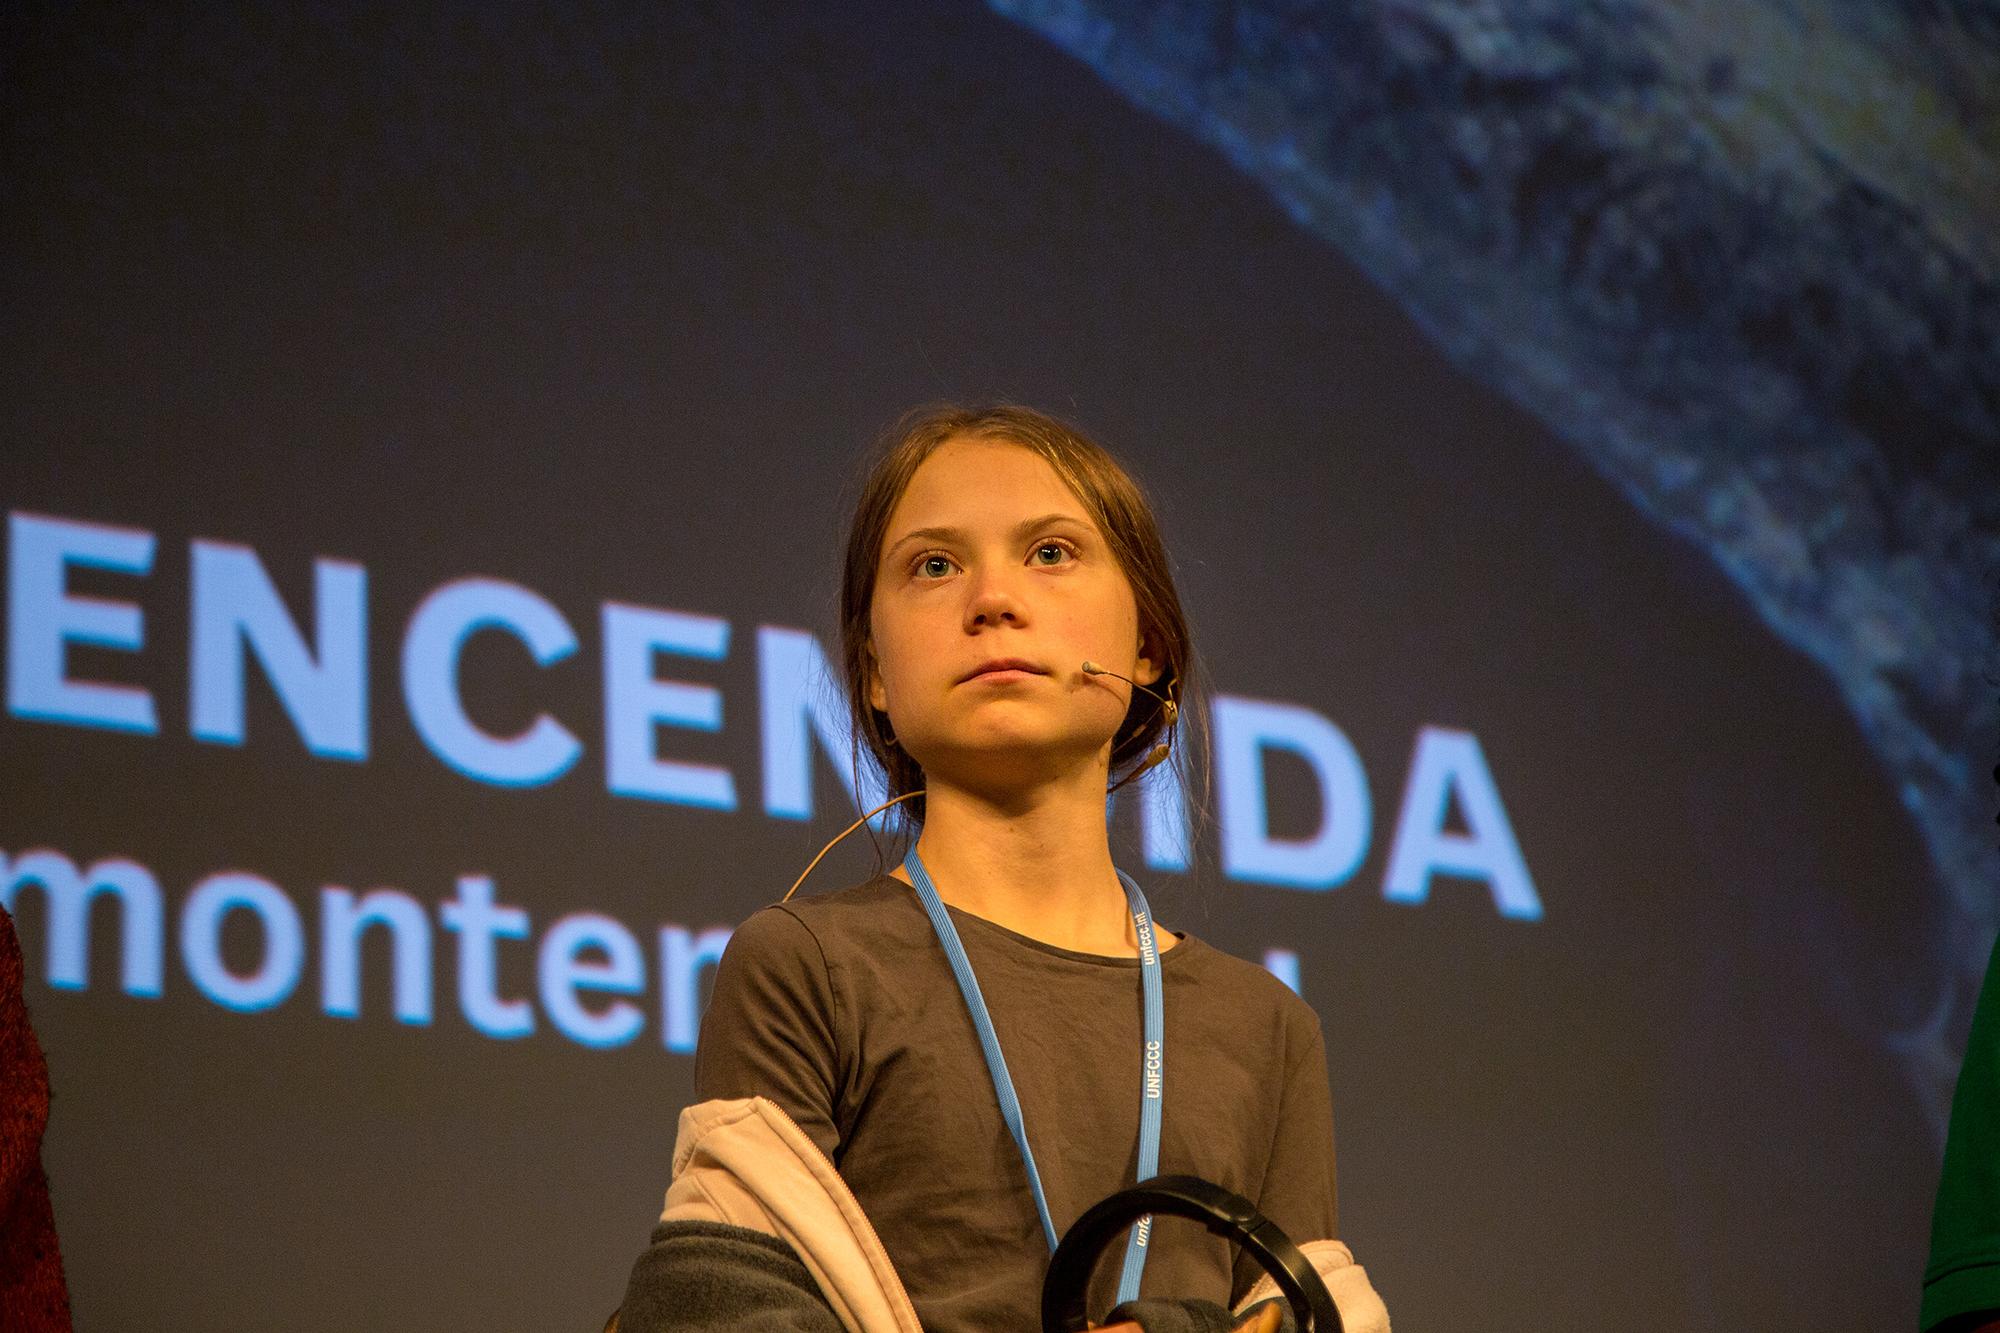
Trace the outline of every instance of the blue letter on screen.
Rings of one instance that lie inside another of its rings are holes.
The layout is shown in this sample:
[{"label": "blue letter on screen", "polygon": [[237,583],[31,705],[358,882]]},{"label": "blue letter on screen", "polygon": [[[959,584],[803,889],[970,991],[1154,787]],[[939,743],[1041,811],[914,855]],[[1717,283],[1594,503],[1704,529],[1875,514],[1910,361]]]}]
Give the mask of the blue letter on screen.
[{"label": "blue letter on screen", "polygon": [[690,1054],[696,1047],[700,1017],[699,982],[702,971],[720,959],[733,932],[725,927],[709,928],[696,937],[681,926],[665,926],[660,932],[661,980],[663,1018],[662,1040],[667,1050]]},{"label": "blue letter on screen", "polygon": [[360,1014],[360,939],[370,925],[380,924],[389,930],[393,961],[393,1007],[397,1020],[407,1024],[428,1025],[432,1018],[432,950],[429,920],[420,904],[411,896],[392,889],[376,889],[357,901],[352,891],[330,885],[322,890],[322,987],[324,1012],[337,1017],[358,1018]]},{"label": "blue letter on screen", "polygon": [[417,731],[434,753],[465,775],[496,785],[525,786],[551,782],[574,765],[582,746],[559,722],[541,713],[520,736],[497,738],[477,728],[464,711],[457,680],[460,655],[467,638],[484,627],[507,630],[528,646],[536,664],[545,666],[565,658],[578,647],[575,635],[558,610],[529,589],[498,579],[468,578],[439,587],[414,612],[403,643],[402,669],[405,698]]},{"label": "blue letter on screen", "polygon": [[611,793],[727,810],[737,806],[732,777],[726,769],[710,765],[662,760],[655,755],[655,726],[661,723],[714,732],[722,727],[721,695],[714,687],[662,680],[653,675],[654,654],[661,651],[719,661],[727,654],[729,623],[716,618],[607,602],[602,609],[607,781]]},{"label": "blue letter on screen", "polygon": [[1277,948],[1270,948],[1265,951],[1262,964],[1266,971],[1281,981],[1296,994],[1301,992],[1300,961],[1297,951]]},{"label": "blue letter on screen", "polygon": [[[294,905],[279,888],[258,876],[242,872],[223,872],[207,877],[196,886],[183,906],[180,935],[184,963],[199,988],[217,1003],[239,1011],[258,1011],[274,1007],[290,995],[300,975],[304,955],[302,926]],[[246,977],[229,971],[221,957],[220,936],[223,922],[229,911],[244,909],[259,918],[264,939],[264,958],[260,968]]]},{"label": "blue letter on screen", "polygon": [[315,560],[316,661],[253,549],[232,544],[196,540],[192,547],[191,720],[196,739],[238,746],[244,742],[244,648],[253,651],[311,754],[361,761],[367,754],[365,571],[354,563],[327,559]]},{"label": "blue letter on screen", "polygon": [[45,897],[46,977],[51,988],[82,990],[88,985],[90,903],[100,894],[108,893],[119,899],[123,929],[122,982],[128,995],[158,997],[161,993],[164,948],[161,895],[155,878],[144,866],[122,858],[97,861],[81,872],[67,856],[46,849],[25,852],[11,862],[0,853],[0,906],[18,917],[17,896],[22,884],[39,884]]},{"label": "blue letter on screen", "polygon": [[[576,994],[581,988],[629,995],[641,992],[645,983],[639,944],[626,927],[608,916],[579,912],[559,919],[543,936],[538,955],[538,984],[543,1006],[559,1030],[582,1045],[601,1048],[618,1046],[633,1040],[645,1021],[639,1007],[622,1000],[613,1002],[598,1014],[584,1007]],[[605,962],[585,961],[577,956],[584,948],[601,948],[607,956]]]},{"label": "blue letter on screen", "polygon": [[535,1026],[532,1009],[525,1000],[501,1000],[497,994],[497,938],[525,939],[529,932],[529,916],[523,909],[494,905],[494,883],[487,876],[463,875],[457,881],[459,898],[441,904],[440,915],[447,928],[460,932],[459,996],[462,1012],[477,1029],[495,1038],[511,1038],[529,1035]]},{"label": "blue letter on screen", "polygon": [[9,602],[7,681],[9,711],[20,717],[151,734],[158,730],[154,702],[149,692],[135,687],[66,680],[64,673],[65,645],[72,643],[136,651],[143,646],[143,618],[136,604],[66,594],[66,566],[75,565],[144,575],[151,570],[155,538],[149,532],[19,513],[10,513]]},{"label": "blue letter on screen", "polygon": [[[1219,695],[1213,707],[1224,872],[1230,877],[1316,890],[1336,887],[1355,872],[1368,850],[1372,810],[1365,775],[1358,754],[1340,728],[1318,713],[1299,705]],[[1316,773],[1323,802],[1318,832],[1303,840],[1276,839],[1269,834],[1262,755],[1266,748],[1289,750],[1302,756]]]},{"label": "blue letter on screen", "polygon": [[[1486,880],[1502,916],[1526,920],[1538,920],[1544,912],[1476,737],[1468,732],[1427,726],[1420,732],[1396,830],[1383,894],[1388,900],[1419,904],[1427,899],[1431,874],[1440,872]],[[1469,833],[1460,834],[1444,831],[1451,797],[1455,790]]]},{"label": "blue letter on screen", "polygon": [[1156,766],[1141,776],[1137,784],[1140,793],[1142,842],[1146,864],[1154,870],[1186,871],[1190,865],[1189,836],[1184,793],[1176,765],[1170,761]]},{"label": "blue letter on screen", "polygon": [[[886,778],[865,754],[859,791],[849,760],[854,748],[848,703],[835,686],[823,652],[810,633],[766,624],[758,630],[759,699],[765,812],[770,816],[801,820],[812,818],[812,745],[814,738],[834,762],[835,770],[858,811],[872,809],[886,798]],[[889,814],[883,811],[871,820],[871,826],[880,827]]]}]

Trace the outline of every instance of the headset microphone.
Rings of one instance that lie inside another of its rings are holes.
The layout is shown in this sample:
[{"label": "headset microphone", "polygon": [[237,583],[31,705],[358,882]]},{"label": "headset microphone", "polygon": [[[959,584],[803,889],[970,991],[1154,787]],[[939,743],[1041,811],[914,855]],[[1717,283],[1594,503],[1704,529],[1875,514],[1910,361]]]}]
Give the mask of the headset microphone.
[{"label": "headset microphone", "polygon": [[1155,746],[1148,754],[1145,760],[1122,779],[1118,786],[1131,781],[1164,761],[1170,753],[1171,738],[1177,723],[1179,707],[1170,697],[1162,695],[1146,686],[1087,660],[1080,667],[1086,675],[1107,675],[1120,680],[1159,699],[1162,705],[1162,714],[1169,731],[1169,739]]}]

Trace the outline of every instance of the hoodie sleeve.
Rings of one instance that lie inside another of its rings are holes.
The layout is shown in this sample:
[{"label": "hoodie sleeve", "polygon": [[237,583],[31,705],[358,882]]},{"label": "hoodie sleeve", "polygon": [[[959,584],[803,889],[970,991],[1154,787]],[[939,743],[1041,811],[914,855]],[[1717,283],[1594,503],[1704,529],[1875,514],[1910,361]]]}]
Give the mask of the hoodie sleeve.
[{"label": "hoodie sleeve", "polygon": [[616,1333],[723,1333],[752,1326],[770,1333],[841,1333],[842,1325],[821,1294],[809,1270],[782,1239],[755,1230],[706,1221],[679,1221],[655,1225],[651,1243],[636,1261],[616,1320]]}]

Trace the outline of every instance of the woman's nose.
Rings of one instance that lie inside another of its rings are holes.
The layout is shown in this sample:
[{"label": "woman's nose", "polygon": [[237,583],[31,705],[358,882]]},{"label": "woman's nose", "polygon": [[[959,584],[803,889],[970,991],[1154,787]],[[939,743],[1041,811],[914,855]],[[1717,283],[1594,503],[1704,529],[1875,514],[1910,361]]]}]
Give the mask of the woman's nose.
[{"label": "woman's nose", "polygon": [[1013,571],[989,567],[971,577],[965,613],[965,625],[967,629],[1004,623],[1018,623],[1025,617],[1025,605],[1011,578]]}]

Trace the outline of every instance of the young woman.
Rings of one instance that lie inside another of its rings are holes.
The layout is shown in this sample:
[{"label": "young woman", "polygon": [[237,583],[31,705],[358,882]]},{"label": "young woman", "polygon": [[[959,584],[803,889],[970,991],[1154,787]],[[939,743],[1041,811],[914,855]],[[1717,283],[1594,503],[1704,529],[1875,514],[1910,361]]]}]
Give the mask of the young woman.
[{"label": "young woman", "polygon": [[[764,908],[738,929],[718,968],[696,1055],[696,1103],[683,1116],[668,1207],[627,1293],[620,1327],[886,1328],[1019,1333],[1038,1328],[1040,1288],[1054,1240],[1091,1204],[1147,1175],[1193,1173],[1253,1200],[1322,1267],[1351,1330],[1387,1329],[1380,1305],[1336,1233],[1332,1124],[1324,1048],[1315,1013],[1264,970],[1152,924],[1140,888],[1112,864],[1106,794],[1173,750],[1195,658],[1154,518],[1139,488],[1103,449],[1063,423],[1024,408],[930,410],[905,422],[874,460],[850,530],[842,594],[842,660],[858,743],[886,775],[902,828],[918,835],[901,865],[853,887]],[[1231,1327],[1260,1275],[1254,1263],[1192,1222],[1164,1217],[1098,1272],[1090,1308],[1188,1320],[1176,1328]]]}]

